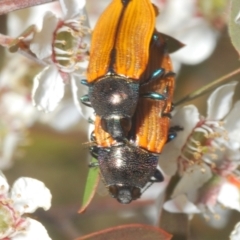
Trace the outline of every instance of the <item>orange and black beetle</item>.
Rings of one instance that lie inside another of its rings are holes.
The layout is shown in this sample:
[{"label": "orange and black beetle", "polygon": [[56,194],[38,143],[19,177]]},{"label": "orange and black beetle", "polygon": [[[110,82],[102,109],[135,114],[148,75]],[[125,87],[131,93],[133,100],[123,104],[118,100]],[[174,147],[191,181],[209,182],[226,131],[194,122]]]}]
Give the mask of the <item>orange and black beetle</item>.
[{"label": "orange and black beetle", "polygon": [[103,180],[109,190],[110,194],[120,202],[126,204],[140,197],[142,192],[152,183],[163,180],[163,176],[157,168],[158,162],[158,155],[160,154],[165,143],[176,134],[169,130],[170,126],[170,112],[172,108],[172,100],[174,85],[174,75],[170,59],[168,53],[165,39],[162,34],[155,31],[149,47],[149,59],[145,70],[140,79],[139,98],[135,113],[131,120],[132,126],[125,140],[120,141],[116,140],[102,128],[100,116],[96,116],[94,135],[92,139],[97,145],[91,148],[92,154],[98,158],[98,165],[100,169]]},{"label": "orange and black beetle", "polygon": [[156,14],[155,9],[149,0],[113,0],[100,17],[93,32],[90,53],[90,58],[87,73],[87,80],[81,82],[89,86],[89,94],[82,97],[80,101],[93,107],[97,116],[99,116],[101,127],[115,139],[122,139],[126,137],[131,127],[131,119],[135,112],[139,96],[139,87],[140,79],[147,66],[149,58],[149,47],[154,31]]}]

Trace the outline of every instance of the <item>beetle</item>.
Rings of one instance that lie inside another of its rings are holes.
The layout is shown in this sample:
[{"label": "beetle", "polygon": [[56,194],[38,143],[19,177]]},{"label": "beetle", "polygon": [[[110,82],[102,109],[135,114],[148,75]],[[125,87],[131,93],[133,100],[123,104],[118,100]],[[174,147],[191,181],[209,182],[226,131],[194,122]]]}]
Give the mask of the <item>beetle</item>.
[{"label": "beetle", "polygon": [[170,59],[168,54],[166,41],[162,34],[155,30],[149,48],[149,60],[145,72],[141,75],[138,104],[132,120],[132,125],[126,139],[116,140],[107,132],[102,128],[100,116],[96,116],[95,123],[95,129],[91,140],[97,144],[90,149],[93,156],[98,159],[98,163],[89,166],[94,167],[99,166],[103,181],[108,189],[111,196],[115,198],[121,203],[126,204],[139,198],[146,188],[154,182],[160,182],[164,179],[162,173],[157,169],[158,161],[158,157],[162,149],[166,142],[174,137],[176,128],[170,129],[170,113],[172,109],[172,103],[174,84],[174,76]]},{"label": "beetle", "polygon": [[163,176],[161,172],[157,169],[158,160],[158,156],[154,155],[143,149],[138,147],[131,143],[127,142],[116,142],[109,147],[93,146],[90,149],[92,155],[98,159],[98,163],[91,163],[88,167],[99,167],[101,173],[102,179],[104,183],[108,189],[111,196],[116,199],[123,204],[127,204],[134,200],[138,199],[148,186],[145,186],[149,183],[150,185],[155,182],[159,182],[163,181]]},{"label": "beetle", "polygon": [[[155,30],[149,51],[151,56],[146,70],[142,76],[143,82],[140,88],[139,99],[138,103],[132,122],[134,123],[128,138],[136,143],[136,145],[148,151],[156,154],[160,154],[166,142],[173,138],[176,135],[174,129],[170,129],[170,113],[174,107],[172,105],[175,82],[175,75],[172,70],[172,66],[168,51],[167,43],[163,35]],[[161,75],[156,73],[161,72]],[[147,82],[146,79],[150,79]]]},{"label": "beetle", "polygon": [[149,45],[151,41],[155,25],[156,12],[150,0],[113,0],[100,17],[93,32],[90,53],[89,65],[87,71],[87,80],[82,81],[82,83],[89,86],[89,93],[81,98],[82,103],[92,107],[100,118],[100,122],[102,129],[107,132],[115,139],[121,140],[125,138],[131,128],[131,120],[137,106],[139,95],[139,85],[141,77],[147,66],[149,57]]}]

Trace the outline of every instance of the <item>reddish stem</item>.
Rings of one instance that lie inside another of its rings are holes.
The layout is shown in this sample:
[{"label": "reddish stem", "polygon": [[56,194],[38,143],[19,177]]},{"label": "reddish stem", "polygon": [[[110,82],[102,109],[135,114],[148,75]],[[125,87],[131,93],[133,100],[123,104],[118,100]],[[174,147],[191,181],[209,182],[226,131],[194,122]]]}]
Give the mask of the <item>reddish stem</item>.
[{"label": "reddish stem", "polygon": [[8,36],[4,35],[0,33],[0,45],[4,47],[8,47],[9,45],[14,39]]},{"label": "reddish stem", "polygon": [[0,15],[9,13],[10,12],[17,10],[34,6],[39,5],[56,1],[57,0],[0,0]]}]

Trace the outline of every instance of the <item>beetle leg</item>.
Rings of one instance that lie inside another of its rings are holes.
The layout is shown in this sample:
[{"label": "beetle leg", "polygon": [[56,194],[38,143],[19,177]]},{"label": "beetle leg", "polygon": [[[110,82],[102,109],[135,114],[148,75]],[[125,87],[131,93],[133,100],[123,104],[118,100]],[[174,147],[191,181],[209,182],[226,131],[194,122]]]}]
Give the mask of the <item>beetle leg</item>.
[{"label": "beetle leg", "polygon": [[90,139],[93,143],[94,142],[96,141],[96,137],[94,131],[92,131],[90,135]]},{"label": "beetle leg", "polygon": [[154,100],[161,100],[165,101],[166,99],[167,98],[163,95],[156,92],[146,92],[148,93],[140,94],[140,97],[153,99]]},{"label": "beetle leg", "polygon": [[158,79],[163,76],[164,76],[165,72],[165,69],[164,68],[160,68],[156,70],[152,73],[152,74],[149,80],[147,81],[148,83],[156,79]]},{"label": "beetle leg", "polygon": [[[174,108],[174,104],[172,103],[171,102],[171,107],[170,112],[164,113],[162,113],[162,117],[168,117],[170,120],[172,117],[171,112],[172,112]],[[164,108],[164,110],[165,110],[165,109]]]},{"label": "beetle leg", "polygon": [[179,131],[183,131],[183,128],[179,126],[173,126],[175,127],[171,127],[169,130],[168,134],[168,138],[167,142],[169,142],[175,138],[176,138],[178,130]]},{"label": "beetle leg", "polygon": [[162,174],[159,169],[156,169],[153,176],[153,179],[150,179],[149,183],[150,182],[152,183],[157,182],[161,182],[165,179],[164,178]]},{"label": "beetle leg", "polygon": [[82,85],[89,86],[89,85],[86,79],[82,79],[81,82]]},{"label": "beetle leg", "polygon": [[92,107],[90,103],[89,96],[87,95],[85,95],[81,97],[80,100],[82,103],[83,104],[89,107]]},{"label": "beetle leg", "polygon": [[171,105],[170,113],[171,112],[174,110],[175,106],[172,102]]},{"label": "beetle leg", "polygon": [[94,168],[99,167],[99,163],[97,162],[93,162],[89,163],[88,167],[89,165],[89,168]]},{"label": "beetle leg", "polygon": [[88,119],[88,123],[90,124],[94,124],[95,123],[93,119],[89,118]]},{"label": "beetle leg", "polygon": [[162,113],[162,115],[160,116],[164,117],[168,117],[170,120],[172,118],[171,113]]},{"label": "beetle leg", "polygon": [[164,178],[161,172],[159,171],[161,170],[156,169],[153,176],[152,177],[147,184],[143,190],[141,194],[143,194],[148,188],[152,186],[152,184],[157,182],[161,182],[165,179]]},{"label": "beetle leg", "polygon": [[[99,147],[95,146],[93,146],[89,148],[91,156],[94,158],[97,158],[98,157],[98,153]],[[90,164],[89,167],[91,164],[90,162]]]},{"label": "beetle leg", "polygon": [[155,80],[160,80],[158,79],[164,77],[165,73],[165,69],[164,68],[160,68],[156,70],[155,70],[150,77],[150,78],[142,83],[141,86],[145,85]]},{"label": "beetle leg", "polygon": [[167,142],[169,142],[176,138],[177,134],[176,132],[170,132],[169,131],[168,136]]},{"label": "beetle leg", "polygon": [[165,74],[164,73],[164,78],[173,77],[176,75],[174,72],[170,71],[168,72]]}]

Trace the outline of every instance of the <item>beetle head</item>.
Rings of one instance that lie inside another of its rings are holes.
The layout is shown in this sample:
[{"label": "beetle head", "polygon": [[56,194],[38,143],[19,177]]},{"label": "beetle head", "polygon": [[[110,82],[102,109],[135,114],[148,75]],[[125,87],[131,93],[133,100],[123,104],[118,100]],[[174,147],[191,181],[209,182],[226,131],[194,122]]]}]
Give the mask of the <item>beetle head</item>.
[{"label": "beetle head", "polygon": [[100,148],[98,153],[98,157],[99,165],[103,179],[108,188],[111,195],[115,198],[121,203],[126,204],[140,197],[141,195],[141,191],[144,187],[150,180],[156,170],[158,159],[158,157],[152,154],[147,152],[140,148],[127,144],[123,143],[123,144],[109,148]]}]

